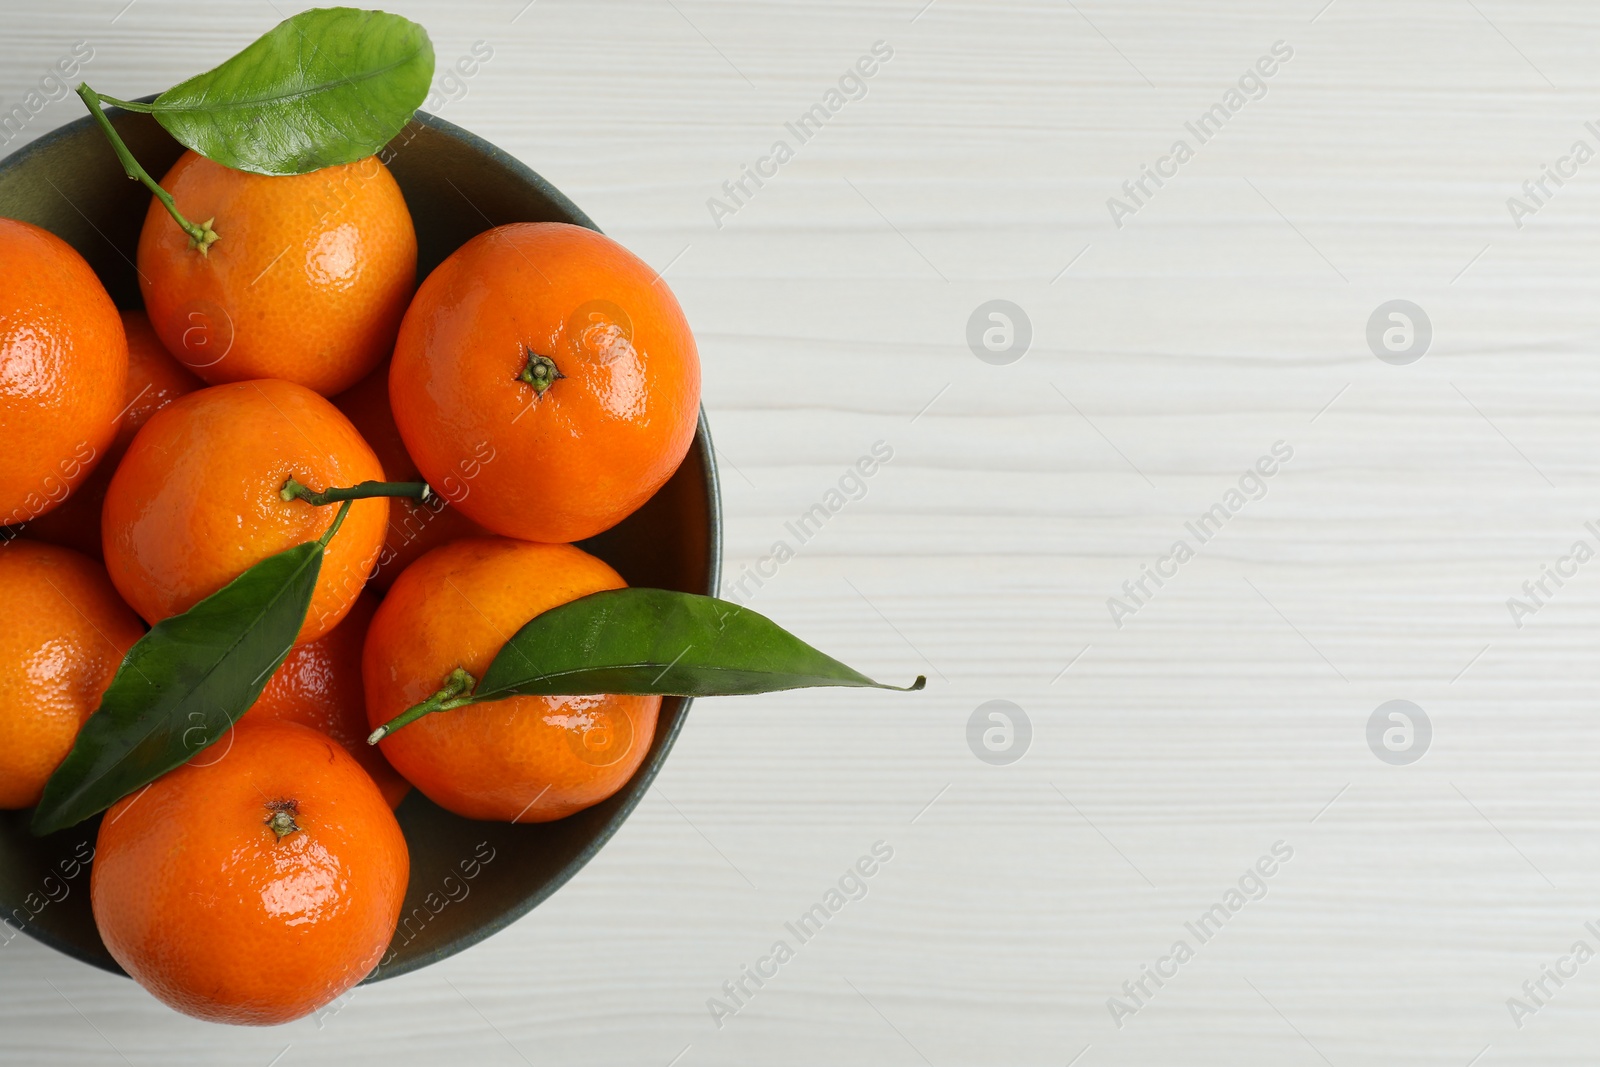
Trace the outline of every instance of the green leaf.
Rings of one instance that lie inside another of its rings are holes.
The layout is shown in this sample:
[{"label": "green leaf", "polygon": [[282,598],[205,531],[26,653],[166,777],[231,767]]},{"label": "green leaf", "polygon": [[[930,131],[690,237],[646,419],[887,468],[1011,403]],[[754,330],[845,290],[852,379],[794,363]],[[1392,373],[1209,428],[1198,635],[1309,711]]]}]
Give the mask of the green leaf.
[{"label": "green leaf", "polygon": [[426,31],[414,22],[388,13],[347,8],[312,9],[289,18],[217,68],[178,84],[138,110],[147,110],[183,145],[217,162],[236,169],[271,175],[300,174],[365,158],[378,151],[401,130],[427,96],[434,69],[434,53]]},{"label": "green leaf", "polygon": [[33,833],[43,835],[77,824],[178,766],[227,734],[229,728],[252,704],[289,652],[306,616],[323,557],[325,540],[298,545],[261,561],[186,612],[161,621],[130,648],[97,709],[86,721],[70,753],[50,778],[30,824]]},{"label": "green leaf", "polygon": [[[516,695],[653,694],[689,696],[743,695],[817,686],[901,688],[882,684],[813,648],[760,614],[721,599],[659,589],[629,588],[594,593],[542,613],[524,626],[501,648],[473,695],[473,703]],[[920,676],[909,689],[921,689],[926,681]]]}]

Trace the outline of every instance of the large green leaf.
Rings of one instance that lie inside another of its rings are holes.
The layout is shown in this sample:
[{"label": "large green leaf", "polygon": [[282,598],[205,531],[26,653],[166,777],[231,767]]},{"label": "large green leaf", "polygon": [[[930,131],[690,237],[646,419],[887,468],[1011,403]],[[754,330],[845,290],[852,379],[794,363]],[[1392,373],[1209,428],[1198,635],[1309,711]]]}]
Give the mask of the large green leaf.
[{"label": "large green leaf", "polygon": [[[516,695],[649,694],[692,696],[745,695],[816,686],[900,688],[881,684],[812,647],[758,613],[721,599],[660,589],[628,588],[591,594],[538,615],[514,634],[497,655],[474,692],[474,703]],[[911,689],[920,689],[925,682],[920,676]]]},{"label": "large green leaf", "polygon": [[261,561],[186,612],[161,621],[130,648],[97,709],[86,721],[70,753],[49,780],[30,826],[35,835],[53,832],[79,823],[183,763],[219,739],[252,704],[289,652],[306,616],[324,554],[324,542],[304,543]]},{"label": "large green leaf", "polygon": [[287,19],[222,65],[168,89],[151,105],[131,105],[152,114],[180,143],[213,160],[236,169],[271,175],[299,174],[364,158],[380,149],[401,130],[427,96],[434,69],[434,51],[424,28],[393,14],[349,8],[312,9]]}]

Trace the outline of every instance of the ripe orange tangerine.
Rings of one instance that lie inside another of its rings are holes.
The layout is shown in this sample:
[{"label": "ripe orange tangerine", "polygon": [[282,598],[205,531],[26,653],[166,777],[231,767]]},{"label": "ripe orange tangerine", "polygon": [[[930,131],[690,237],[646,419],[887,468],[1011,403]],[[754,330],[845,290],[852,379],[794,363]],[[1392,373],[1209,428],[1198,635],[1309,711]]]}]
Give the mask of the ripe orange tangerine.
[{"label": "ripe orange tangerine", "polygon": [[220,237],[202,254],[157,199],[151,200],[136,253],[141,287],[151,322],[169,350],[199,376],[212,384],[279,377],[331,396],[368,374],[388,353],[416,282],[416,238],[409,210],[391,173],[376,157],[293,176],[266,176],[232,169],[187,151],[161,181],[187,219],[208,221]]},{"label": "ripe orange tangerine", "polygon": [[[660,696],[529,696],[470,705],[428,715],[384,737],[379,744],[393,766],[436,804],[467,818],[542,823],[570,815],[610,797],[634,774],[651,745],[661,702]],[[458,668],[479,679],[507,638],[537,614],[590,593],[624,587],[622,578],[604,562],[570,545],[530,543],[501,538],[468,538],[432,550],[399,575],[369,628],[363,659],[369,725],[376,728],[435,693]]]},{"label": "ripe orange tangerine", "polygon": [[[317,507],[299,499],[284,501],[280,491],[291,477],[316,491],[382,479],[382,467],[353,426],[330,402],[305,387],[277,379],[213,386],[184,396],[156,413],[134,439],[110,483],[101,519],[106,567],[122,596],[151,624],[188,609],[266,557],[321,536],[334,520],[338,506]],[[356,500],[342,528],[327,546],[308,614],[296,643],[314,640],[340,622],[360,592],[383,544],[387,499]]]},{"label": "ripe orange tangerine", "polygon": [[33,224],[0,217],[0,435],[7,452],[0,466],[0,525],[13,525],[37,518],[61,504],[101,460],[116,433],[128,370],[128,345],[114,304],[88,263],[65,241]]},{"label": "ripe orange tangerine", "polygon": [[272,1025],[298,1019],[335,1000],[376,967],[394,932],[409,877],[409,855],[404,837],[390,809],[367,773],[333,739],[297,723],[240,721],[216,746],[223,754],[191,761],[111,806],[100,825],[89,887],[95,922],[111,956],[150,993],[177,1011],[217,1023]]},{"label": "ripe orange tangerine", "polygon": [[431,485],[460,476],[463,464],[481,462],[471,492],[456,504],[469,518],[499,534],[533,541],[572,542],[607,530],[642,505],[673,474],[693,441],[698,413],[700,374],[697,349],[686,319],[663,279],[625,248],[595,231],[559,223],[517,223],[493,229],[468,241],[428,276],[406,313],[391,364],[389,389],[394,418],[409,453]]},{"label": "ripe orange tangerine", "polygon": [[38,802],[45,783],[71,749],[81,725],[96,708],[126,652],[145,631],[140,621],[117,595],[99,562],[59,546],[18,539],[0,545],[0,613],[6,620],[0,628],[0,809],[26,808]]}]

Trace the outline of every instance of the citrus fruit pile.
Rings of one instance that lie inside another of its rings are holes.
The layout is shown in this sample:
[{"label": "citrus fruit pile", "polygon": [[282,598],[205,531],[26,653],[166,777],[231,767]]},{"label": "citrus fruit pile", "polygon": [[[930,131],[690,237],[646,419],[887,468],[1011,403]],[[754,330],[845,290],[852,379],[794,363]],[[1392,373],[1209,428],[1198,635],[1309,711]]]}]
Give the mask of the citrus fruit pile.
[{"label": "citrus fruit pile", "polygon": [[[693,335],[668,285],[638,257],[594,230],[552,222],[502,224],[466,241],[417,284],[418,252],[411,207],[377,151],[410,119],[433,62],[421,27],[382,13],[333,8],[296,15],[230,62],[142,106],[189,148],[157,185],[130,155],[86,84],[78,89],[126,170],[153,190],[136,251],[142,309],[118,309],[86,261],[66,242],[28,221],[0,220],[0,584],[0,808],[33,808],[32,831],[52,834],[101,813],[89,893],[103,944],[127,972],[171,1007],[214,1022],[283,1023],[326,1005],[374,970],[394,934],[409,880],[408,843],[394,812],[411,789],[462,818],[528,823],[562,819],[613,796],[650,751],[663,696],[739,694],[818,685],[881,686],[752,613],[708,596],[629,588],[613,567],[575,545],[633,515],[679,468],[696,434],[701,374]],[[346,106],[343,125],[304,118],[310,98],[322,119]],[[311,36],[322,44],[310,58],[294,44]]]},{"label": "citrus fruit pile", "polygon": [[[424,477],[456,499],[357,499],[328,547],[297,642],[228,740],[113,807],[102,825],[92,883],[95,918],[115,959],[180,1011],[236,1022],[282,1022],[327,1003],[372,969],[393,931],[406,884],[407,848],[390,811],[410,785],[465,817],[533,822],[560,818],[607,798],[632,776],[651,740],[661,696],[522,696],[424,720],[369,747],[369,732],[430,695],[455,668],[481,675],[508,635],[549,607],[625,583],[609,565],[568,543],[606,530],[640,506],[677,468],[694,436],[700,376],[694,341],[673,295],[644,263],[599,233],[564,224],[517,224],[484,232],[440,265],[414,294],[416,243],[409,210],[386,166],[370,156],[344,174],[271,177],[231,170],[187,152],[162,181],[185,213],[206,217],[220,238],[202,254],[157,203],[146,218],[137,260],[146,310],[118,312],[84,260],[61,240],[27,223],[0,219],[3,438],[11,453],[0,508],[20,531],[0,554],[0,591],[11,617],[0,662],[0,803],[33,806],[143,627],[186,611],[267,557],[325,534],[336,511],[282,493],[290,479],[311,491]],[[178,943],[162,927],[178,897],[200,893],[230,900]],[[315,210],[308,195],[332,179],[352,193],[331,213]],[[262,942],[243,969],[234,966],[241,927]],[[389,589],[381,601],[367,586],[375,570]]]}]

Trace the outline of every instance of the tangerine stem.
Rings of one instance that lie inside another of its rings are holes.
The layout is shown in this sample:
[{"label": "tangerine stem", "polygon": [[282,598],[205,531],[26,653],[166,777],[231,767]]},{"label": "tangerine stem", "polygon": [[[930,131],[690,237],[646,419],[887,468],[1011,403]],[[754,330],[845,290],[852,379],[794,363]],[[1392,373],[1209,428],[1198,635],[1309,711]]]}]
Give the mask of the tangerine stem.
[{"label": "tangerine stem", "polygon": [[275,834],[280,841],[288,834],[301,831],[294,818],[295,802],[275,802],[271,807],[272,814],[266,819],[266,824]]},{"label": "tangerine stem", "polygon": [[426,700],[413,706],[374,730],[367,739],[368,745],[375,745],[386,736],[420,718],[437,711],[445,711],[472,703],[472,691],[477,683],[476,679],[462,668],[457,667],[448,676],[443,687]]},{"label": "tangerine stem", "polygon": [[321,506],[332,503],[380,497],[409,497],[425,502],[434,494],[426,482],[398,482],[366,481],[350,487],[332,487],[320,492],[313,491],[290,476],[280,491],[281,498],[287,502],[299,498],[315,506]]},{"label": "tangerine stem", "polygon": [[528,361],[516,379],[530,385],[534,388],[538,397],[542,397],[546,391],[557,380],[565,377],[550,357],[538,354],[524,346]]},{"label": "tangerine stem", "polygon": [[[76,91],[83,100],[110,143],[129,178],[142,182],[162,204],[179,226],[190,238],[191,247],[198,249],[202,255],[208,254],[209,248],[219,237],[212,227],[214,218],[199,225],[190,222],[179,212],[171,195],[143,169],[111,124],[101,107],[103,99],[85,83],[80,83]],[[132,105],[122,101],[111,100],[114,104],[138,110],[146,110],[143,106]]]}]

